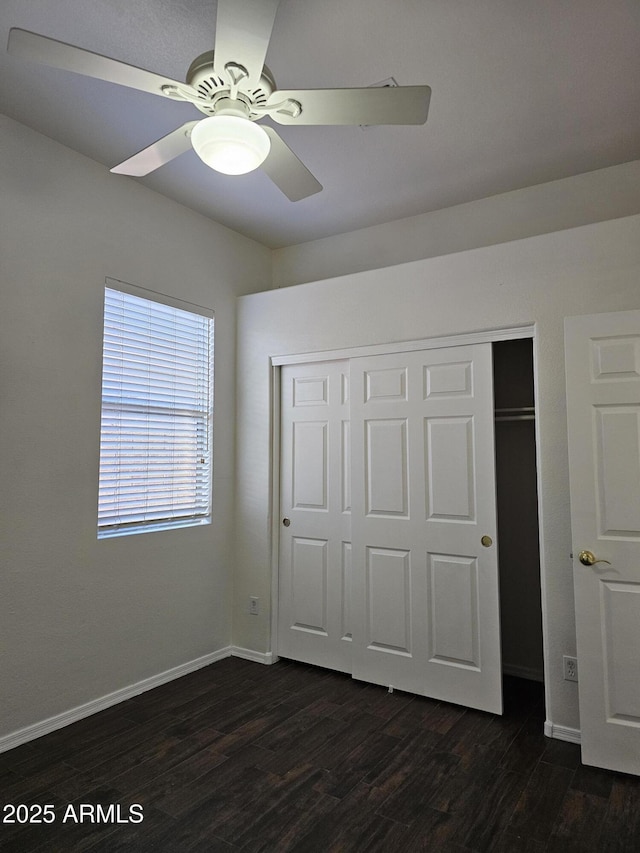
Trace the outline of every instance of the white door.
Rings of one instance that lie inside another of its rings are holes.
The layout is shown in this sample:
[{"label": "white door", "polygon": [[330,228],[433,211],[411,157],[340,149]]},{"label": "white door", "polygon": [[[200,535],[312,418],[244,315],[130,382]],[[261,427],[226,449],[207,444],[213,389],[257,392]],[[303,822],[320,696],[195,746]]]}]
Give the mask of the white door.
[{"label": "white door", "polygon": [[355,678],[502,714],[501,669],[496,525],[493,387],[491,344],[475,345],[352,359],[350,364],[352,441],[352,566],[353,674]]},{"label": "white door", "polygon": [[[640,775],[640,310],[618,313],[566,318],[565,325],[566,366],[572,530],[582,753],[583,763]],[[590,553],[597,561],[592,566]]]},{"label": "white door", "polygon": [[350,570],[350,489],[349,455],[348,361],[335,361],[312,364],[284,366],[281,371],[281,502],[278,631],[278,653],[282,656],[346,672],[351,672],[351,634],[349,610]]}]

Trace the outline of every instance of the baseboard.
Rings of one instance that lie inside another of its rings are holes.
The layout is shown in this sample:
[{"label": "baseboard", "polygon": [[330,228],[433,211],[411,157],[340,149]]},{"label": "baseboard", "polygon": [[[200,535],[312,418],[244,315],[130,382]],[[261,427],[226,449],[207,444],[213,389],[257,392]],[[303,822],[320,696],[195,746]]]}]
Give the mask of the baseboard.
[{"label": "baseboard", "polygon": [[233,646],[230,649],[230,655],[263,664],[270,665],[277,662],[278,658],[271,652],[259,652],[241,647]]},{"label": "baseboard", "polygon": [[571,728],[557,725],[548,720],[546,720],[544,724],[544,734],[548,737],[568,742],[580,744],[581,742],[581,733],[580,729]]},{"label": "baseboard", "polygon": [[115,705],[135,696],[190,673],[236,653],[232,647],[228,646],[217,651],[188,662],[74,708],[4,736],[0,738],[0,753],[7,751],[27,742],[43,736]]},{"label": "baseboard", "polygon": [[514,664],[503,663],[502,671],[506,675],[539,682],[543,682],[544,680],[543,671],[538,669]]},{"label": "baseboard", "polygon": [[[278,657],[271,652],[261,652],[236,646],[228,646],[214,652],[168,670],[124,688],[4,736],[0,737],[0,753],[4,752],[90,716],[128,699],[197,670],[227,657],[232,656],[267,665],[277,662]],[[548,737],[579,744],[581,740],[581,730],[557,725],[547,720],[544,725],[544,734]],[[533,671],[528,675],[524,673],[523,668],[506,667],[505,672],[510,675],[535,678]]]}]

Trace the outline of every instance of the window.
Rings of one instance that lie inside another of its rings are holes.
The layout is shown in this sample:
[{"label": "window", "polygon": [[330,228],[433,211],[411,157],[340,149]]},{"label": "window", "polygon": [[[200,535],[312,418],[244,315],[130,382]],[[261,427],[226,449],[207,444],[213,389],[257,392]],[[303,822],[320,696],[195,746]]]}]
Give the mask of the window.
[{"label": "window", "polygon": [[98,537],[170,527],[207,523],[211,516],[213,379],[213,312],[108,279],[105,290],[102,397],[98,514]]}]

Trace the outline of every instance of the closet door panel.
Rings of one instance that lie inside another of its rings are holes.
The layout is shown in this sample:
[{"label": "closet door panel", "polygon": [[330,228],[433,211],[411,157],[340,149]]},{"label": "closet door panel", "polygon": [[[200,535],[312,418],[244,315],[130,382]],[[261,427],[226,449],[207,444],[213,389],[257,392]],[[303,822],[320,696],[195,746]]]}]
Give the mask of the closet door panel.
[{"label": "closet door panel", "polygon": [[473,419],[469,417],[447,418],[424,418],[425,449],[426,520],[475,521],[475,469],[473,443]]},{"label": "closet door panel", "polygon": [[369,517],[382,516],[408,517],[408,491],[407,420],[402,419],[382,419],[366,421],[365,428],[365,470],[366,512]]},{"label": "closet door panel", "polygon": [[428,585],[430,630],[428,655],[431,662],[449,663],[480,670],[479,608],[478,587],[478,567],[476,558],[452,555],[429,554],[429,581]]},{"label": "closet door panel", "polygon": [[492,370],[490,343],[479,345],[352,359],[350,370],[353,393],[351,403],[352,464],[352,567],[353,677],[494,712],[502,712],[496,529]]},{"label": "closet door panel", "polygon": [[367,646],[378,650],[383,653],[411,655],[410,645],[412,637],[411,624],[411,589],[410,552],[402,550],[374,547],[368,547],[366,554],[366,607],[367,613],[366,624]]},{"label": "closet door panel", "polygon": [[291,629],[315,633],[324,636],[328,636],[327,628],[328,550],[329,543],[325,540],[292,537],[291,576]]},{"label": "closet door panel", "polygon": [[292,493],[292,506],[297,509],[327,510],[328,469],[327,448],[329,422],[326,420],[294,422],[292,455],[293,465],[291,489]]}]

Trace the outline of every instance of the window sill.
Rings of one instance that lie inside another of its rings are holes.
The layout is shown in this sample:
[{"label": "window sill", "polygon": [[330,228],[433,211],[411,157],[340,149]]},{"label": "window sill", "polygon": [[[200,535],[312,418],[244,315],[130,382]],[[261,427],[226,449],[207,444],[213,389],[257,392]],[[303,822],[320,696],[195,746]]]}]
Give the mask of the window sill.
[{"label": "window sill", "polygon": [[139,525],[132,525],[121,528],[113,528],[102,530],[98,530],[97,537],[98,540],[109,539],[158,531],[164,531],[183,528],[204,526],[211,524],[211,516],[206,518],[190,519],[174,521],[143,524]]}]

